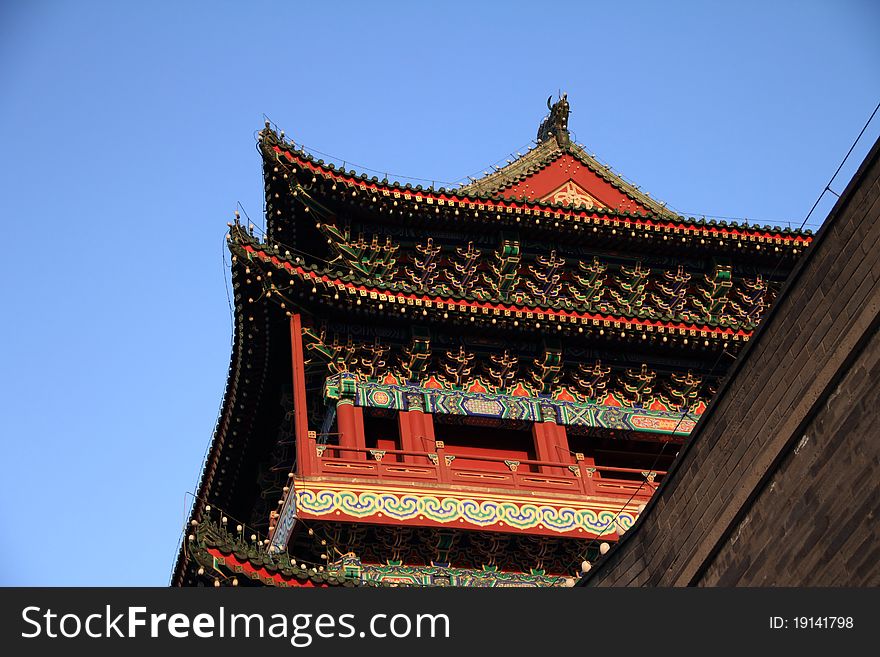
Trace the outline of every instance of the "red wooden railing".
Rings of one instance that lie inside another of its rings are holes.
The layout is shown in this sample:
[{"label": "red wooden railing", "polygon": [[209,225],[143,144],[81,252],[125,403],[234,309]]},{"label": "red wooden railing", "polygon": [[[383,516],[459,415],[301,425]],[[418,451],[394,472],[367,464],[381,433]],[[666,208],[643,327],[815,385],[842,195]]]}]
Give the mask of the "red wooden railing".
[{"label": "red wooden railing", "polygon": [[[437,452],[425,452],[318,445],[313,437],[308,436],[309,448],[316,455],[314,471],[301,474],[369,478],[400,481],[446,483],[456,485],[607,496],[637,499],[643,501],[650,498],[665,472],[587,464],[584,460],[571,463],[531,460],[516,460],[468,454],[460,457],[449,452],[438,442]],[[636,475],[629,479],[624,475]]]}]

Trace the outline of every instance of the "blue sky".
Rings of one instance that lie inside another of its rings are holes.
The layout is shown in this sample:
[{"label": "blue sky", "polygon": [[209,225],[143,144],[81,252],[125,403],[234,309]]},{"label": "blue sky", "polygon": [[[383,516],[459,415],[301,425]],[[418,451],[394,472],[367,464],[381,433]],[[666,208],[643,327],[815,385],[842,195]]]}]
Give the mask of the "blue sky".
[{"label": "blue sky", "polygon": [[[548,95],[565,89],[573,106],[570,125],[577,140],[629,179],[680,212],[800,224],[880,98],[880,4],[867,1],[781,2],[364,3],[339,1],[330,3],[8,2],[0,3],[0,184],[6,245],[0,264],[2,300],[2,476],[0,480],[0,585],[166,585],[188,505],[186,492],[194,490],[225,386],[232,334],[223,263],[224,232],[238,202],[261,224],[262,180],[254,134],[266,115],[305,146],[378,171],[451,182],[505,160],[534,138]],[[841,191],[880,131],[876,119],[832,187]],[[835,200],[829,194],[813,216],[818,224]]]}]

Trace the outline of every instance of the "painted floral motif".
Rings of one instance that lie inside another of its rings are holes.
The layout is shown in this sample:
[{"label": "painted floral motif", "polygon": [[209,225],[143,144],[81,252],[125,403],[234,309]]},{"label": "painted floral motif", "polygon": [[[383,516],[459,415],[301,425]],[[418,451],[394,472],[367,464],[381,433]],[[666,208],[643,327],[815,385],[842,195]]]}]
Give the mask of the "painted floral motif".
[{"label": "painted floral motif", "polygon": [[568,206],[589,209],[605,206],[598,201],[585,190],[574,182],[570,180],[540,200],[546,203],[555,203],[564,206]]}]

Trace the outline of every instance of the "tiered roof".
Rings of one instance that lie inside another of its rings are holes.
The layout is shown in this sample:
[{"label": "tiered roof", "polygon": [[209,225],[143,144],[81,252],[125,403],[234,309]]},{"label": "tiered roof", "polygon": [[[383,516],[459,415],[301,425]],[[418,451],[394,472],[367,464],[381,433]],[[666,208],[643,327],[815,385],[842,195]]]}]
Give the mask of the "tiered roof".
[{"label": "tiered roof", "polygon": [[[279,328],[286,313],[308,311],[369,323],[374,317],[399,326],[423,322],[456,332],[462,324],[480,331],[507,332],[535,344],[542,337],[571,337],[626,350],[656,343],[682,350],[735,348],[750,337],[761,314],[719,311],[717,301],[728,292],[740,305],[772,298],[774,280],[761,282],[758,272],[778,269],[777,285],[812,240],[811,232],[679,216],[616,174],[570,140],[559,101],[542,127],[538,146],[494,173],[461,188],[415,186],[367,176],[317,159],[267,126],[259,135],[266,188],[267,235],[261,240],[236,222],[228,233],[235,298],[235,340],[225,398],[193,510],[193,519],[200,520],[209,504],[243,514],[259,489],[251,479],[273,448],[277,427],[266,419],[278,411],[277,390],[290,376],[279,363],[289,362],[288,338]],[[701,303],[658,309],[621,293],[660,290],[667,274],[676,274],[666,263],[685,262],[695,272],[710,272],[694,282],[705,288]],[[441,235],[446,241],[441,269],[452,271],[463,256],[485,284],[456,286],[453,281],[419,273],[430,266],[434,246],[417,235]],[[232,545],[229,535],[207,523],[194,532],[195,547],[223,563],[238,549],[253,564],[263,559],[252,547]],[[590,279],[589,267],[600,269],[609,288],[601,299],[583,296],[583,279]],[[388,229],[385,242],[344,232],[349,223]],[[183,583],[192,562],[183,550],[175,571],[175,583]],[[539,282],[566,283],[562,299],[540,288]],[[569,263],[558,265],[555,250],[539,251],[546,244],[558,244]],[[305,573],[312,585],[339,583]],[[629,266],[641,258],[655,263],[641,270]],[[713,265],[714,261],[744,263],[727,269]],[[281,575],[304,581],[295,567]],[[275,579],[276,555],[265,570]],[[608,254],[605,260],[580,255],[594,252]],[[237,561],[228,565],[234,571],[245,566]],[[481,252],[479,263],[470,248]],[[578,403],[576,396],[561,401]]]}]

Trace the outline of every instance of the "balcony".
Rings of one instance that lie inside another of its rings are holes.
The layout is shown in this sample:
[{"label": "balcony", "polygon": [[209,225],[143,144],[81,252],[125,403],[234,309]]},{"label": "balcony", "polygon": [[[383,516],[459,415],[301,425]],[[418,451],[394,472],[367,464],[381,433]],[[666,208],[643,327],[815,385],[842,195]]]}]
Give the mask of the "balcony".
[{"label": "balcony", "polygon": [[309,432],[301,453],[304,457],[277,520],[280,529],[272,544],[284,545],[296,519],[532,534],[565,538],[601,538],[613,541],[632,525],[666,472],[598,465],[578,454],[570,462],[506,458],[450,452],[442,441],[434,441],[435,451],[363,448],[351,445],[318,444],[314,433]]},{"label": "balcony", "polygon": [[314,438],[310,438],[310,447],[317,456],[314,470],[305,474],[312,476],[383,480],[397,484],[408,482],[419,484],[426,482],[439,486],[472,487],[514,490],[518,492],[555,493],[577,496],[646,501],[650,498],[665,472],[616,467],[588,465],[583,460],[572,463],[532,460],[516,460],[472,455],[460,456],[446,452],[442,443],[437,442],[437,452],[425,452],[345,447],[318,444]]}]

